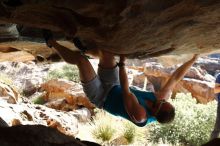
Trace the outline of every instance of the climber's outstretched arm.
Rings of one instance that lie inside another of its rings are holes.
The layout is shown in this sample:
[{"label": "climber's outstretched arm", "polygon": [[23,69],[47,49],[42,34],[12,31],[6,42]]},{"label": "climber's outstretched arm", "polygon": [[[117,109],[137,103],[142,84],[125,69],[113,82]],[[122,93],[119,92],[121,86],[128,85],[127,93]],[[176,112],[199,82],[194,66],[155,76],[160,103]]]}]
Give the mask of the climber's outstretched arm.
[{"label": "climber's outstretched arm", "polygon": [[144,108],[140,105],[138,101],[136,96],[132,93],[130,91],[129,86],[128,79],[126,71],[124,64],[125,60],[125,58],[122,54],[120,57],[120,61],[118,65],[119,67],[119,72],[120,82],[123,94],[123,101],[125,109],[132,121],[136,123],[140,123],[147,120],[147,115]]},{"label": "climber's outstretched arm", "polygon": [[218,74],[216,78],[214,90],[215,95],[216,94],[220,93],[220,74]]},{"label": "climber's outstretched arm", "polygon": [[156,94],[157,98],[160,99],[168,99],[170,94],[171,93],[173,89],[176,85],[184,76],[190,68],[194,63],[198,57],[198,54],[195,54],[193,57],[193,58],[186,62],[177,69],[176,70],[171,76],[170,78],[161,90],[159,90]]},{"label": "climber's outstretched arm", "polygon": [[215,84],[214,93],[216,94],[220,93],[220,84]]}]

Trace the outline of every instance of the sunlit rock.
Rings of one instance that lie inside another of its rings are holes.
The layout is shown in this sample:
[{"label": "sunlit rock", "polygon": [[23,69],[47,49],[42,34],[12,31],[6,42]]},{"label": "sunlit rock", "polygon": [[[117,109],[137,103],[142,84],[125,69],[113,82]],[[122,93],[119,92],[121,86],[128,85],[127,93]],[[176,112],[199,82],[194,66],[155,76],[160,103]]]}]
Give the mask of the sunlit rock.
[{"label": "sunlit rock", "polygon": [[19,94],[13,87],[1,82],[0,83],[0,98],[1,98],[7,101],[8,103],[15,104],[20,101],[21,101],[20,95]]},{"label": "sunlit rock", "polygon": [[[77,109],[81,107],[85,107],[91,110],[95,107],[94,106],[89,100],[86,96],[82,89],[82,86],[76,83],[62,79],[53,79],[55,80],[50,80],[47,82],[46,82],[41,85],[41,90],[46,92],[44,99],[48,102],[46,106],[59,107],[59,109],[66,109],[71,110]],[[61,103],[60,104],[56,101],[61,101]],[[58,100],[61,99],[65,99],[65,101],[63,100]]]}]

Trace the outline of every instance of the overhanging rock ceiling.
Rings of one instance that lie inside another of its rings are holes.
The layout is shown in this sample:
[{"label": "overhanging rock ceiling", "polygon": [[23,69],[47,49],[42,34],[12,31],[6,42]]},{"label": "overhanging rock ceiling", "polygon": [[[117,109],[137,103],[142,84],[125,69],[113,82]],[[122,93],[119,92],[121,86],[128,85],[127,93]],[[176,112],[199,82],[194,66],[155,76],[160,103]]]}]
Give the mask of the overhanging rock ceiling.
[{"label": "overhanging rock ceiling", "polygon": [[[119,54],[129,54],[134,57],[139,58],[143,58],[166,54],[208,53],[213,51],[217,51],[220,47],[220,0],[214,0],[133,0],[61,0],[2,0],[0,4],[0,22],[7,23],[19,24],[19,26],[36,28],[41,29],[43,28],[52,30],[54,34],[71,38],[75,37],[79,37],[85,46],[90,49],[95,48],[107,50]],[[44,46],[42,39],[36,43],[39,45]],[[72,44],[62,41],[68,46],[74,48]],[[6,46],[10,43],[3,42],[0,46]],[[37,37],[30,33],[29,38]],[[32,45],[36,42],[29,40]],[[17,44],[17,49],[22,46]],[[15,43],[12,47],[16,47]],[[23,37],[23,40],[28,39]]]}]

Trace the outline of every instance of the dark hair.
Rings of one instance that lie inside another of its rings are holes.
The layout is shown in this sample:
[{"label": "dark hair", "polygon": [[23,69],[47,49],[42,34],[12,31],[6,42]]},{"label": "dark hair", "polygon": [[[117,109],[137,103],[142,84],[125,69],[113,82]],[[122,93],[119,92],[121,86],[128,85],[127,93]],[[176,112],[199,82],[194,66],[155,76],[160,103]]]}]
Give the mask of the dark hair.
[{"label": "dark hair", "polygon": [[169,123],[173,121],[175,116],[175,109],[172,105],[171,108],[167,109],[161,109],[156,116],[156,118],[158,122],[163,124],[164,123]]}]

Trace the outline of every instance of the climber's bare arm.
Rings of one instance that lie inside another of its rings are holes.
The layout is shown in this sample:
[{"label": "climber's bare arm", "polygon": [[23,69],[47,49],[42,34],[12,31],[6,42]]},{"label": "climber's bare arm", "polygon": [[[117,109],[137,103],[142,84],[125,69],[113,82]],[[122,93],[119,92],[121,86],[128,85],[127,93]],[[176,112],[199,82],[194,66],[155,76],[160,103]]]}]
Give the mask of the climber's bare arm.
[{"label": "climber's bare arm", "polygon": [[196,55],[193,56],[193,58],[186,62],[182,65],[172,74],[170,78],[162,89],[156,93],[157,98],[160,99],[168,99],[170,94],[171,93],[173,89],[176,85],[184,76],[190,68],[194,63],[198,57],[197,53]]},{"label": "climber's bare arm", "polygon": [[216,83],[215,84],[214,92],[215,94],[220,93],[220,84]]},{"label": "climber's bare arm", "polygon": [[125,67],[124,68],[124,63],[125,59],[124,56],[121,56],[120,59],[119,65],[119,69],[120,83],[122,88],[123,94],[123,99],[125,108],[128,114],[132,120],[133,122],[138,123],[145,121],[147,117],[145,110],[139,103],[136,96],[132,93],[130,91],[129,86],[128,79]]}]

